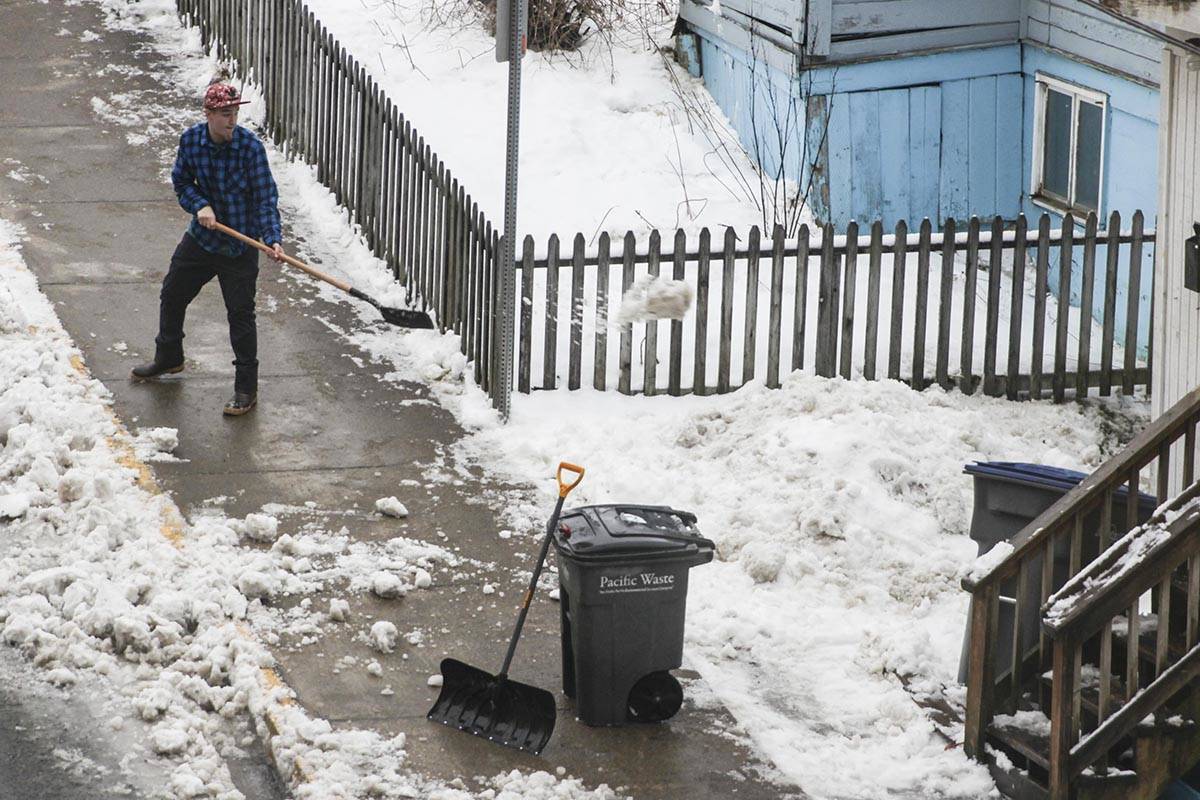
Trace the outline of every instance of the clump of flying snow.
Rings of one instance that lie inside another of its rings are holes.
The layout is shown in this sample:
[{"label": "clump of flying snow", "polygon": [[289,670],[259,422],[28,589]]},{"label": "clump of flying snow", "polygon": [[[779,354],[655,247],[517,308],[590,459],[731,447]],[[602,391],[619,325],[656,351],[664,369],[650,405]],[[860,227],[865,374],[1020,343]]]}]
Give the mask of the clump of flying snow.
[{"label": "clump of flying snow", "polygon": [[620,307],[615,319],[616,325],[623,325],[642,320],[669,319],[682,319],[691,307],[694,295],[691,285],[685,281],[666,278],[659,276],[647,275],[638,278],[622,296]]}]

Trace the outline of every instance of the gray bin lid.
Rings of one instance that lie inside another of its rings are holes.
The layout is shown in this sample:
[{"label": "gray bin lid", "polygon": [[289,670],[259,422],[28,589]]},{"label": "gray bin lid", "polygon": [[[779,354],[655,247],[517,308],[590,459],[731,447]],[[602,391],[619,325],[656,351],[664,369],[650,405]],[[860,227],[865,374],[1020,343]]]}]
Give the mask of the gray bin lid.
[{"label": "gray bin lid", "polygon": [[[969,475],[1035,487],[1045,488],[1065,492],[1076,487],[1088,474],[1079,471],[1039,464],[1016,462],[976,462],[964,466],[964,473]],[[1154,496],[1140,491],[1138,501],[1140,508],[1152,512],[1158,505],[1157,500]],[[1114,493],[1115,497],[1122,500],[1128,496],[1128,488],[1122,484]]]},{"label": "gray bin lid", "polygon": [[668,507],[624,504],[586,506],[569,510],[561,515],[555,535],[555,543],[559,553],[582,559],[596,559],[642,557],[650,558],[679,556],[716,548],[713,542],[701,536],[695,525],[697,519],[693,514]]}]

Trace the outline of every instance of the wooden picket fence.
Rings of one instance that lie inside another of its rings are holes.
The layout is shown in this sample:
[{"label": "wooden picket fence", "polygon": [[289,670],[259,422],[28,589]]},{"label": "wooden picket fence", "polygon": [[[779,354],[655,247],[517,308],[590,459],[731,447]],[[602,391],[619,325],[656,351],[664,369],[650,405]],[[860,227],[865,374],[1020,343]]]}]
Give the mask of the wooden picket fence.
[{"label": "wooden picket fence", "polygon": [[499,234],[453,174],[365,70],[327,30],[303,2],[296,0],[175,0],[183,23],[199,27],[203,45],[234,68],[238,80],[257,84],[266,101],[265,121],[268,133],[285,153],[316,167],[318,179],[333,192],[376,256],[386,261],[397,280],[407,285],[409,301],[433,312],[440,330],[460,334],[462,352],[473,361],[475,381],[487,392],[495,406],[507,401],[507,382],[494,380],[502,356],[496,307],[496,260],[501,252]]},{"label": "wooden picket fence", "polygon": [[[706,228],[694,237],[677,230],[666,253],[660,231],[641,243],[631,233],[616,243],[604,232],[593,249],[577,233],[565,258],[555,235],[541,252],[527,236],[511,284],[519,313],[514,340],[501,341],[505,315],[500,232],[398,108],[300,0],[175,0],[183,22],[199,28],[203,44],[232,66],[239,81],[256,83],[265,98],[267,132],[285,153],[315,166],[319,181],[331,189],[373,251],[407,288],[409,301],[433,312],[440,330],[457,332],[477,382],[503,413],[513,381],[519,391],[582,387],[586,363],[593,388],[646,394],[725,393],[757,379],[778,387],[785,372],[811,367],[817,375],[900,379],[921,390],[932,383],[1011,398],[1084,396],[1091,389],[1129,393],[1149,383],[1149,358],[1138,362],[1137,335],[1143,248],[1155,240],[1138,211],[1125,232],[1115,212],[1102,232],[1091,214],[1078,238],[1070,216],[1053,232],[1046,214],[1032,231],[1022,216],[1013,227],[971,219],[963,232],[951,219],[936,233],[927,219],[911,234],[903,221],[886,236],[878,222],[863,236],[854,222],[839,236],[832,228],[802,229],[797,239],[765,238],[756,227],[742,237],[728,228],[718,244]],[[615,292],[622,296],[640,279],[665,274],[692,286],[696,300],[685,319],[617,323],[609,319]],[[1118,328],[1117,279],[1127,286],[1123,326]],[[1051,263],[1059,265],[1057,299],[1047,291]],[[500,374],[515,359],[515,375]]]},{"label": "wooden picket fence", "polygon": [[[706,228],[693,239],[680,229],[667,251],[657,230],[642,247],[632,233],[615,242],[602,233],[594,249],[577,233],[566,255],[554,235],[541,253],[527,236],[519,265],[517,390],[580,388],[587,373],[594,389],[667,395],[726,393],[757,379],[777,388],[786,372],[811,367],[817,375],[903,380],[919,390],[933,384],[1005,397],[1084,397],[1092,387],[1105,396],[1115,387],[1127,395],[1149,383],[1149,359],[1139,362],[1137,336],[1143,255],[1154,239],[1138,211],[1125,232],[1115,211],[1104,231],[1090,214],[1079,236],[1069,215],[1060,230],[1051,230],[1048,214],[1031,231],[1023,215],[1010,227],[997,217],[986,226],[975,217],[963,229],[951,218],[935,233],[928,218],[911,234],[902,220],[888,236],[876,222],[865,237],[853,221],[840,236],[829,225],[786,241],[780,232],[766,242],[756,227],[743,240],[730,228],[718,244]],[[647,275],[687,282],[694,289],[695,303],[684,319],[624,322],[611,319],[614,301]],[[1126,287],[1123,324],[1118,328],[1118,278]],[[1058,265],[1057,298],[1049,293],[1050,264]],[[1099,313],[1089,312],[1100,297]]]}]

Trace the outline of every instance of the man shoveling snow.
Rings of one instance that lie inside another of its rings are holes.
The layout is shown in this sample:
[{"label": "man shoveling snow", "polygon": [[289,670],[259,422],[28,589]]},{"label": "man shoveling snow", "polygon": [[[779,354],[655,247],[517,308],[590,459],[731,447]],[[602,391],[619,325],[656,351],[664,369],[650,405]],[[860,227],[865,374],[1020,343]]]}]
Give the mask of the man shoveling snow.
[{"label": "man shoveling snow", "polygon": [[171,178],[181,207],[195,216],[175,251],[160,294],[160,319],[154,360],[133,368],[132,378],[143,381],[183,370],[183,325],[187,307],[213,276],[218,278],[227,311],[236,372],[234,396],[224,407],[224,414],[239,417],[256,406],[258,365],[255,300],[258,264],[257,251],[213,229],[219,218],[239,230],[248,231],[273,247],[271,257],[278,262],[283,255],[277,190],[263,145],[250,131],[237,125],[239,106],[247,102],[231,84],[216,82],[208,87],[204,100],[205,120],[182,134]]}]

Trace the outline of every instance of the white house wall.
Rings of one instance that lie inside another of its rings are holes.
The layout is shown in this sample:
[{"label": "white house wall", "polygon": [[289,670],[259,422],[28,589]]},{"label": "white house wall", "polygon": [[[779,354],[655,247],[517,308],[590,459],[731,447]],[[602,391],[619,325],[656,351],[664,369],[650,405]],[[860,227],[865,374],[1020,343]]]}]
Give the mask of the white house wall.
[{"label": "white house wall", "polygon": [[1160,209],[1156,250],[1155,320],[1152,404],[1154,417],[1173,405],[1183,394],[1200,384],[1200,294],[1183,288],[1183,241],[1192,234],[1192,224],[1200,221],[1200,197],[1196,191],[1200,178],[1200,57],[1168,50],[1164,59],[1164,82],[1162,88],[1160,155]]}]

